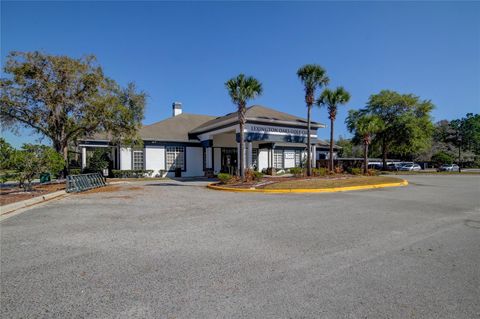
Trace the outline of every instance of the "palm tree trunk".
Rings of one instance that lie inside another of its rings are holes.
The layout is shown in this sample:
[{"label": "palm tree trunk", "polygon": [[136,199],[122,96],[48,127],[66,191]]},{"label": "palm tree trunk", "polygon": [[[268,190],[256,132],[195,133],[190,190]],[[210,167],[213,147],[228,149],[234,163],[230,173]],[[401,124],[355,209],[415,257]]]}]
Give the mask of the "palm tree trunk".
[{"label": "palm tree trunk", "polygon": [[240,128],[240,134],[239,153],[239,162],[240,174],[242,181],[245,179],[245,175],[244,148],[244,123],[240,122],[239,124]]},{"label": "palm tree trunk", "polygon": [[364,142],[364,163],[363,172],[366,176],[368,173],[368,143],[366,142]]},{"label": "palm tree trunk", "polygon": [[334,169],[333,152],[333,146],[334,140],[333,142],[334,130],[334,120],[335,119],[331,118],[330,133],[330,138],[329,157],[329,169],[332,173]]},{"label": "palm tree trunk", "polygon": [[387,138],[383,137],[382,150],[382,167],[383,165],[382,169],[386,169],[387,163],[387,146],[386,139]]},{"label": "palm tree trunk", "polygon": [[245,103],[244,105],[243,103],[239,105],[238,110],[239,124],[240,134],[239,149],[239,153],[237,156],[239,163],[239,175],[243,181],[245,177],[245,157],[244,150],[245,146],[244,141],[244,128],[246,120],[246,110]]},{"label": "palm tree trunk", "polygon": [[311,171],[312,173],[311,166],[311,140],[310,136],[311,122],[311,104],[307,105],[307,176],[311,176]]}]

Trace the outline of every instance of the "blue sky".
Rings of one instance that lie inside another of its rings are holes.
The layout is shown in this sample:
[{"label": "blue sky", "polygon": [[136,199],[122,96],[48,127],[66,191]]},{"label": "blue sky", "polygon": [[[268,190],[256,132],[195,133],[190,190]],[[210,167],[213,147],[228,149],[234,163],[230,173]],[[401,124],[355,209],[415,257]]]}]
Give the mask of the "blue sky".
[{"label": "blue sky", "polygon": [[[297,68],[306,63],[318,63],[326,69],[331,79],[330,87],[341,85],[351,92],[351,102],[340,110],[336,124],[336,135],[348,135],[343,122],[348,109],[362,107],[370,95],[386,88],[432,100],[436,106],[434,120],[460,118],[468,112],[480,112],[480,3],[470,2],[250,2],[23,2],[1,2],[1,63],[10,50],[24,51],[39,50],[49,53],[77,57],[87,54],[95,54],[105,73],[123,85],[132,80],[149,95],[144,124],[149,124],[170,116],[172,101],[182,101],[185,112],[215,115],[221,115],[235,110],[224,88],[224,81],[241,72],[257,77],[264,84],[264,95],[252,102],[297,115],[306,116],[302,86],[296,76]],[[22,130],[19,137],[7,132],[1,133],[16,146],[36,139],[28,130]],[[312,120],[326,122],[327,116],[325,109],[315,109]],[[319,136],[326,139],[329,133],[322,129]]]}]

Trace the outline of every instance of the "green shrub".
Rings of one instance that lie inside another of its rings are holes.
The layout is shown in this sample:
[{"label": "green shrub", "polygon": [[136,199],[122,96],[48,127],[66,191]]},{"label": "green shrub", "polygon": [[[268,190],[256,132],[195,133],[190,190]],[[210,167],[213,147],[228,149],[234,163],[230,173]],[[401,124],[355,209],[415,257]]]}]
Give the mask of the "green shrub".
[{"label": "green shrub", "polygon": [[0,138],[0,170],[4,170],[11,169],[13,168],[12,164],[12,160],[13,154],[15,150],[4,138]]},{"label": "green shrub", "polygon": [[104,169],[108,168],[110,155],[107,149],[97,148],[93,151],[93,152],[92,156],[88,159],[88,164],[86,168],[84,170],[85,172],[94,173],[98,172],[102,173],[103,169]]},{"label": "green shrub", "polygon": [[0,175],[0,183],[2,183],[2,184],[8,181],[12,180],[14,181],[18,179],[18,174],[9,172],[4,172],[4,173]]},{"label": "green shrub", "polygon": [[454,162],[454,158],[449,154],[443,151],[442,151],[435,153],[431,158],[432,163],[436,166],[438,167],[444,164],[451,164]]},{"label": "green shrub", "polygon": [[219,179],[222,184],[226,184],[232,180],[232,176],[230,174],[224,173],[219,173],[217,176],[218,180]]},{"label": "green shrub", "polygon": [[258,180],[257,181],[262,179],[264,175],[262,172],[254,171],[254,180]]},{"label": "green shrub", "polygon": [[356,175],[360,175],[362,174],[362,170],[361,168],[357,168],[351,167],[352,168],[348,168],[347,171],[349,174]]},{"label": "green shrub", "polygon": [[327,174],[327,169],[322,167],[318,168],[313,168],[312,170],[313,176],[326,176]]},{"label": "green shrub", "polygon": [[300,167],[292,167],[294,168],[290,168],[289,171],[292,174],[296,177],[300,177],[303,176],[303,169]]},{"label": "green shrub", "polygon": [[153,174],[153,170],[112,170],[112,173],[113,177],[118,178],[136,178],[149,177]]},{"label": "green shrub", "polygon": [[79,168],[69,168],[69,175],[77,175],[81,174],[81,169]]}]

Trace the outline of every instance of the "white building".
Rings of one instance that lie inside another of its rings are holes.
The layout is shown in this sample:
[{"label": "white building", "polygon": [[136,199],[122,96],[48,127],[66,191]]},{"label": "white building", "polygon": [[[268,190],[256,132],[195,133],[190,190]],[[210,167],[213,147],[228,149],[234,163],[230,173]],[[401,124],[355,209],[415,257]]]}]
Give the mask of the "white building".
[{"label": "white building", "polygon": [[[207,170],[217,174],[221,172],[235,173],[238,168],[239,130],[238,117],[236,111],[220,117],[182,113],[182,104],[177,102],[172,105],[172,117],[141,128],[139,134],[143,141],[142,149],[133,149],[129,146],[113,145],[109,139],[95,138],[82,140],[79,146],[82,151],[82,168],[86,167],[88,159],[87,152],[98,147],[107,147],[111,149],[111,159],[110,168],[124,170],[146,169],[154,171],[153,176],[172,176],[177,168],[181,168],[181,175],[189,177],[204,176]],[[306,157],[307,124],[305,119],[258,105],[247,107],[245,133],[245,151],[246,167],[260,171],[270,167],[285,169],[304,165]],[[328,155],[328,146],[317,138],[317,129],[326,127],[322,124],[311,121],[311,137],[312,165],[316,164],[316,157]]]}]

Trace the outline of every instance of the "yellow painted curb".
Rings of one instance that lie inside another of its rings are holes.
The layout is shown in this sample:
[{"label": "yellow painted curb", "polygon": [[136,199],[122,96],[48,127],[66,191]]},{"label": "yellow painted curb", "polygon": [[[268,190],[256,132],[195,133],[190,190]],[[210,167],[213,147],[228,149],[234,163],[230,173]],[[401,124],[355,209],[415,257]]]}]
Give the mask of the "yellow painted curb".
[{"label": "yellow painted curb", "polygon": [[227,187],[220,186],[216,183],[212,183],[206,186],[211,189],[224,191],[235,192],[245,192],[268,193],[325,193],[340,192],[356,190],[376,189],[378,188],[395,187],[404,186],[408,185],[408,181],[402,180],[401,182],[391,183],[386,183],[369,185],[353,186],[340,187],[330,188],[308,189],[256,189],[254,188],[246,189]]}]

